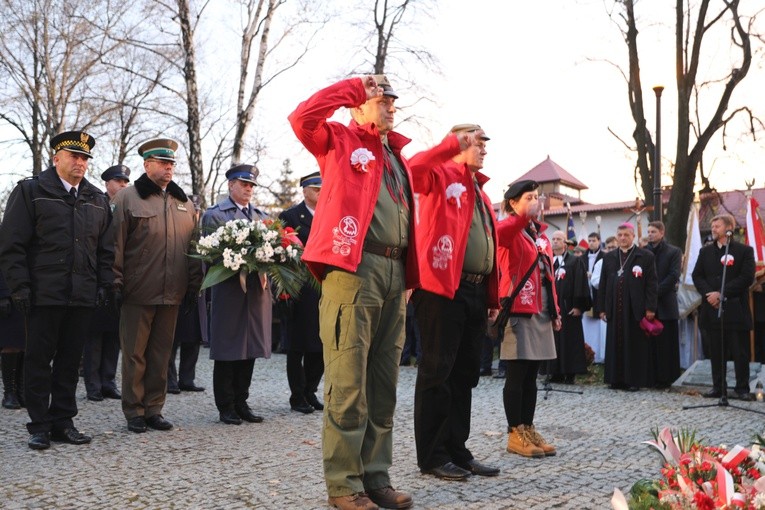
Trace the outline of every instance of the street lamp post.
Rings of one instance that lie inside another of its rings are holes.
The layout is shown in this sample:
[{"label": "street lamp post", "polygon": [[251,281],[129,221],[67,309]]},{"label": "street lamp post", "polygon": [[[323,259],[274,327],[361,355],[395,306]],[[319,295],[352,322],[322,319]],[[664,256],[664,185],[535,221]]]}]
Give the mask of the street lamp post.
[{"label": "street lamp post", "polygon": [[661,97],[664,86],[653,86],[656,97],[656,130],[655,134],[656,138],[655,145],[655,157],[653,186],[653,215],[655,221],[663,221],[663,208],[661,182]]}]

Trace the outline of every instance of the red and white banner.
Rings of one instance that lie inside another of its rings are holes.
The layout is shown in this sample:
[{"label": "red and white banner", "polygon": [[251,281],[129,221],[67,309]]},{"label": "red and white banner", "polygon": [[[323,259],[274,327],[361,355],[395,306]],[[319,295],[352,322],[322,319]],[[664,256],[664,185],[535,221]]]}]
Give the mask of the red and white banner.
[{"label": "red and white banner", "polygon": [[759,204],[753,197],[749,197],[747,201],[746,226],[747,232],[747,244],[753,247],[756,265],[761,265],[765,264],[765,225],[759,213]]}]

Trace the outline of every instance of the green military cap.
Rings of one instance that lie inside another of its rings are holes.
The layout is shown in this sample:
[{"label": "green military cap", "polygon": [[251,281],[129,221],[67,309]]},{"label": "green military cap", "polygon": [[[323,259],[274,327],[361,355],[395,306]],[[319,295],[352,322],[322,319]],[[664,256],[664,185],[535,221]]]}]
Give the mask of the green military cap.
[{"label": "green military cap", "polygon": [[138,153],[146,160],[150,158],[167,161],[175,161],[175,152],[178,148],[178,144],[175,140],[163,138],[156,138],[144,142],[138,149]]}]

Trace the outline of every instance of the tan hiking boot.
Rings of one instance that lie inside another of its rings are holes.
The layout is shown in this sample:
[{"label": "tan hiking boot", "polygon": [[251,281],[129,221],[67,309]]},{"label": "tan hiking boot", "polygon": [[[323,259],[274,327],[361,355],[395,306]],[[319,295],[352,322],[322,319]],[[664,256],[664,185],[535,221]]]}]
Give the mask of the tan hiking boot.
[{"label": "tan hiking boot", "polygon": [[328,500],[328,504],[332,507],[341,510],[379,510],[378,505],[371,501],[366,493],[357,493],[352,495],[329,497]]},{"label": "tan hiking boot", "polygon": [[523,427],[528,438],[532,443],[538,447],[543,450],[545,456],[552,456],[556,455],[556,448],[552,445],[546,442],[546,441],[535,429],[533,425]]},{"label": "tan hiking boot", "polygon": [[545,456],[544,451],[531,442],[526,433],[523,425],[518,425],[520,426],[512,428],[508,435],[507,452],[514,453],[527,457],[541,458]]}]

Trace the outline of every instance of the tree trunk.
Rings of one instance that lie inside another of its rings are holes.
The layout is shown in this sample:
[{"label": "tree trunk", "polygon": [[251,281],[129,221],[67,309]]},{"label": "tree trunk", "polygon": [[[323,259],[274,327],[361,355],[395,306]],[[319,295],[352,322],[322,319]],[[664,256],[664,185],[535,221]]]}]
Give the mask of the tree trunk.
[{"label": "tree trunk", "polygon": [[194,34],[190,18],[189,0],[177,0],[184,58],[184,76],[187,92],[186,102],[187,106],[187,130],[189,143],[188,152],[188,157],[192,183],[192,193],[200,197],[199,207],[204,210],[206,206],[206,197],[204,191],[204,169],[201,145],[201,133],[199,109],[198,90],[195,62],[195,51],[193,39]]}]

